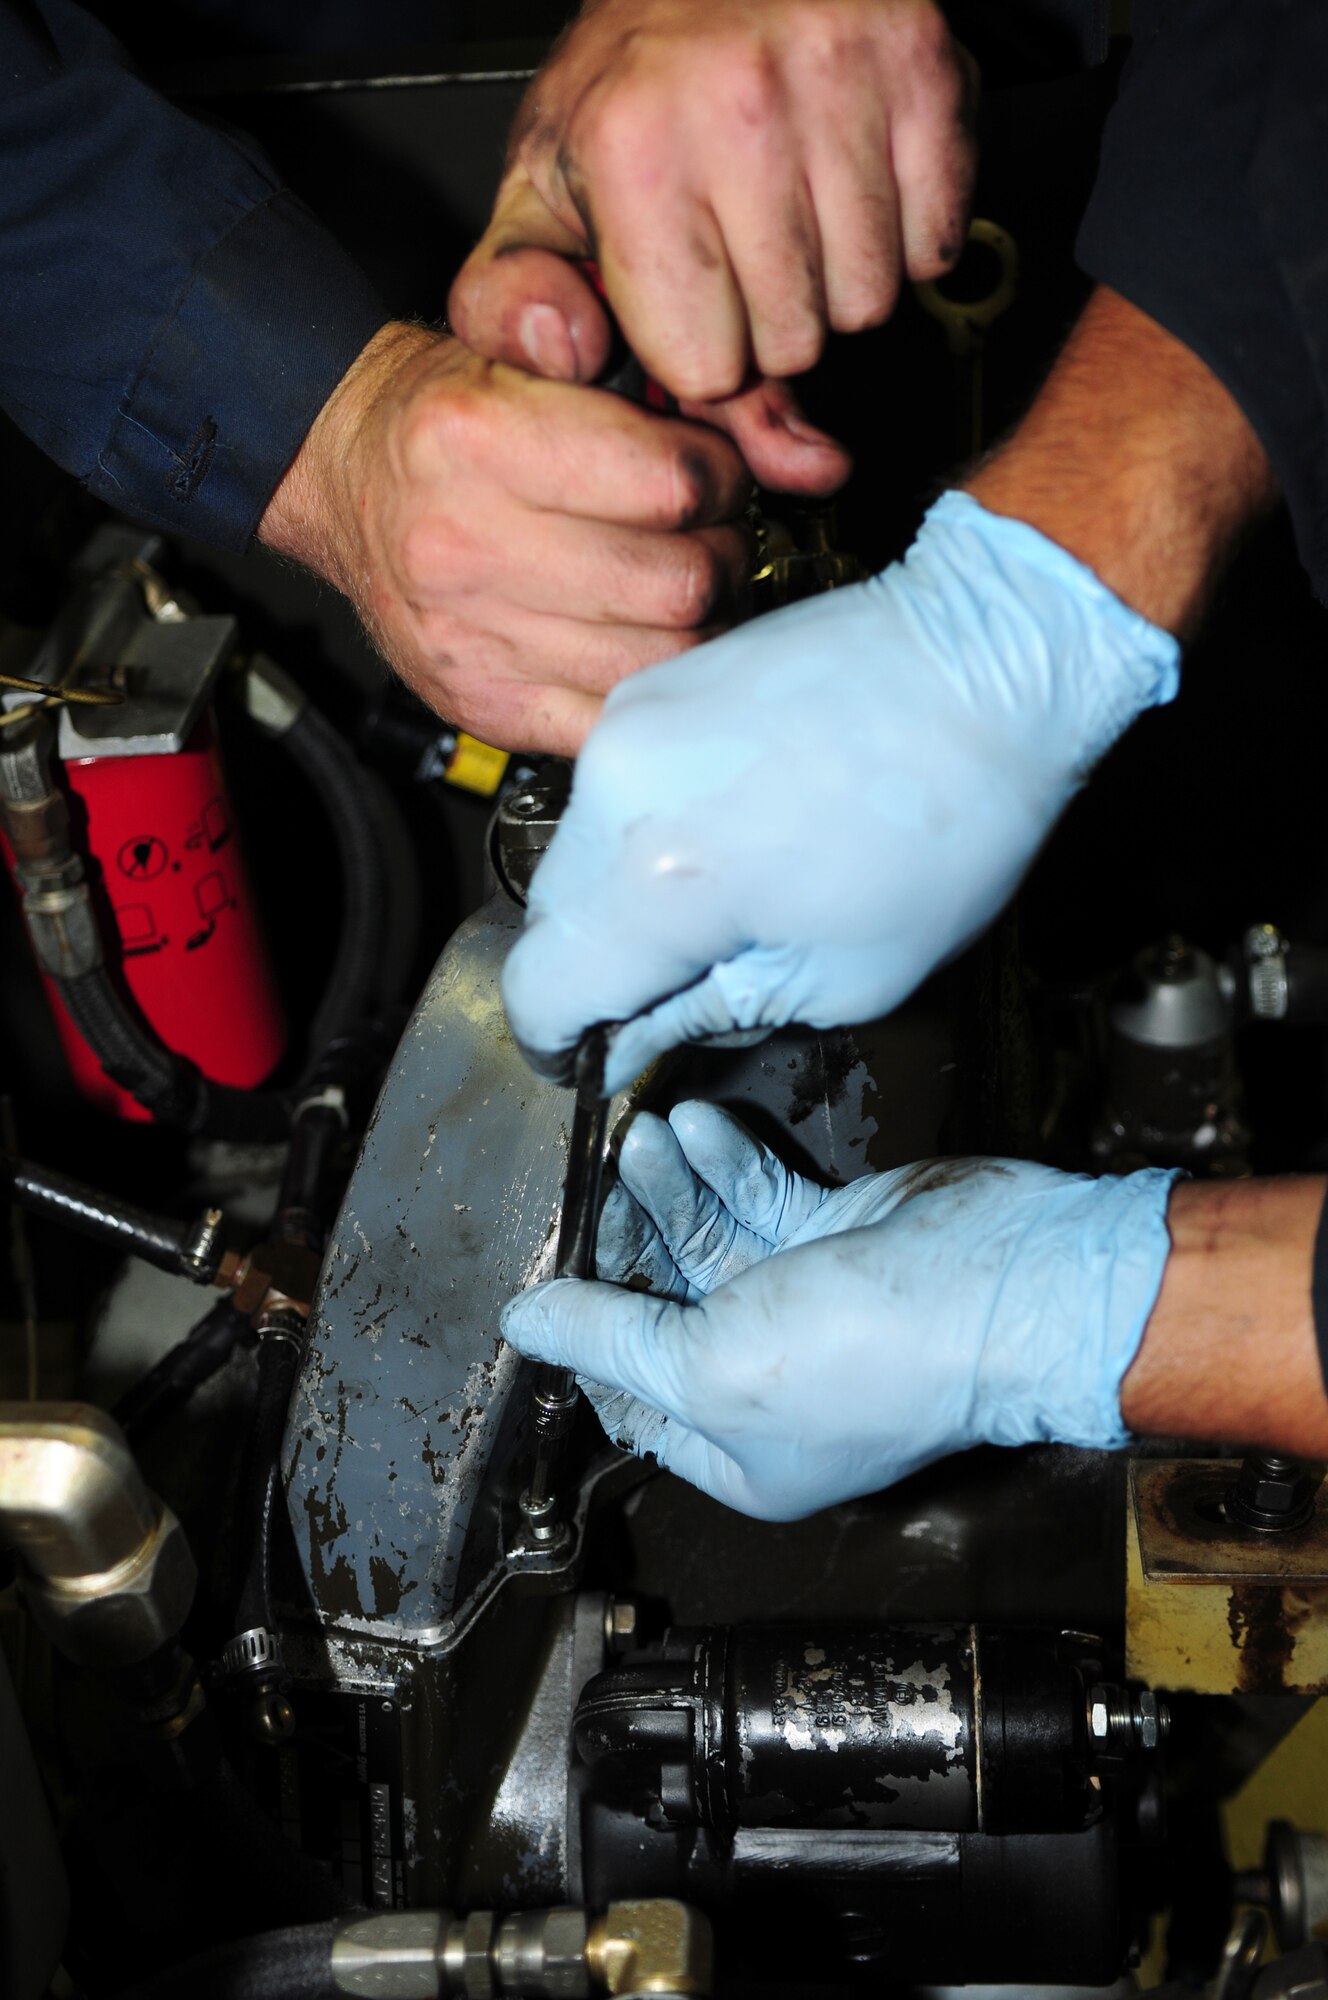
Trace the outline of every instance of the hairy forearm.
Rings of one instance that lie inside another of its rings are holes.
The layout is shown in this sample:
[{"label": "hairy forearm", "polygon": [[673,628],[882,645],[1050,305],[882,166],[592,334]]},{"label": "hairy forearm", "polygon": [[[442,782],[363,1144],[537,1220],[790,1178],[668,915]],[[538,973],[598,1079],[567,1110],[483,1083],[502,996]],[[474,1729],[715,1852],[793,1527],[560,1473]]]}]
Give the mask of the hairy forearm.
[{"label": "hairy forearm", "polygon": [[356,601],[360,593],[362,563],[355,503],[354,453],[374,403],[396,386],[403,366],[415,355],[432,353],[442,337],[410,323],[389,322],[371,339],[329,397],[270,502],[258,527],[258,539],[266,546],[314,571]]},{"label": "hairy forearm", "polygon": [[1122,1384],[1121,1415],[1135,1432],[1273,1447],[1301,1456],[1328,1457],[1328,1404],[1318,1360],[1311,1302],[1311,1272],[1315,1235],[1326,1192],[1323,1176],[1284,1179],[1180,1183],[1173,1193],[1167,1217],[1173,1246],[1142,1345]]},{"label": "hairy forearm", "polygon": [[1104,287],[1095,292],[1032,408],[1012,436],[976,467],[963,484],[991,511],[1026,520],[1088,565],[1116,594],[1156,624],[1183,638],[1191,634],[1202,616],[1214,581],[1244,529],[1277,498],[1266,454],[1238,405],[1208,368],[1186,346],[1119,295]]}]

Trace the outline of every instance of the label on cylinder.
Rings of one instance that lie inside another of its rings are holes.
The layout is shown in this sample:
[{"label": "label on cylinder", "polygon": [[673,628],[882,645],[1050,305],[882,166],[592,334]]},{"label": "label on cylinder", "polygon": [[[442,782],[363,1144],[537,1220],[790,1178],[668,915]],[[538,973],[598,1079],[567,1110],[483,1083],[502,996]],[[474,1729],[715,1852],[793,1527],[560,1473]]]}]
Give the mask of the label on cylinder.
[{"label": "label on cylinder", "polygon": [[828,1633],[822,1644],[801,1631],[746,1634],[733,1647],[730,1686],[738,1824],[746,1826],[905,1827],[962,1831],[977,1826],[970,1634],[952,1629],[898,1628],[885,1632]]}]

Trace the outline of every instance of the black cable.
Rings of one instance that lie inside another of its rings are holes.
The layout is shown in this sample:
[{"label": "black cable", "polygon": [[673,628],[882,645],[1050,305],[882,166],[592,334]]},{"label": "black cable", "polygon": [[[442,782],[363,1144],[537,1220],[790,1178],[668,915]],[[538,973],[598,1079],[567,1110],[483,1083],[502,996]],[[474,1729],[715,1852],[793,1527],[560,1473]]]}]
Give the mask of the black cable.
[{"label": "black cable", "polygon": [[329,1921],[264,1933],[224,1944],[123,1990],[119,2000],[237,2000],[339,2000],[332,1974],[332,1953],[336,1926]]},{"label": "black cable", "polygon": [[228,1297],[219,1298],[191,1331],[122,1396],[112,1413],[131,1442],[138,1443],[144,1433],[180,1408],[201,1384],[219,1371],[240,1344],[253,1338],[253,1326]]},{"label": "black cable", "polygon": [[375,996],[391,885],[376,813],[368,798],[368,775],[353,752],[322,714],[307,700],[279,739],[318,796],[329,821],[338,850],[343,889],[342,923],[337,951],[310,1033],[310,1049],[315,1058],[327,1043],[354,1031]]},{"label": "black cable", "polygon": [[296,1092],[246,1091],[210,1082],[193,1063],[167,1049],[150,1029],[136,1020],[104,966],[73,979],[57,981],[58,990],[77,1028],[109,1076],[163,1123],[196,1134],[245,1143],[272,1142],[285,1136]]},{"label": "black cable", "polygon": [[220,1254],[219,1243],[208,1267],[201,1261],[193,1240],[196,1225],[161,1216],[82,1184],[63,1174],[15,1157],[0,1156],[0,1189],[29,1212],[50,1218],[114,1249],[139,1256],[159,1268],[203,1282],[213,1277]]}]

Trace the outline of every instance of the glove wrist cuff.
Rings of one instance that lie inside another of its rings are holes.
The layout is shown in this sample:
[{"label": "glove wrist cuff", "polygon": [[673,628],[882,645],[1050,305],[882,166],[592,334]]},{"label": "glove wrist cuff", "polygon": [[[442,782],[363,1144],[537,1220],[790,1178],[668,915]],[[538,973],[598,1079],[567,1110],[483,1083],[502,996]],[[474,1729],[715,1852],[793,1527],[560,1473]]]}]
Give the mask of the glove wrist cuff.
[{"label": "glove wrist cuff", "polygon": [[1010,704],[1028,722],[1041,713],[1067,766],[1081,773],[1098,759],[1143,709],[1171,701],[1179,688],[1180,647],[1176,639],[1126,604],[1086,564],[1027,522],[991,512],[969,493],[951,489],[930,508],[906,563],[923,573],[932,568],[948,573],[947,584],[967,596],[994,649],[993,671],[1019,682],[1017,699]]}]

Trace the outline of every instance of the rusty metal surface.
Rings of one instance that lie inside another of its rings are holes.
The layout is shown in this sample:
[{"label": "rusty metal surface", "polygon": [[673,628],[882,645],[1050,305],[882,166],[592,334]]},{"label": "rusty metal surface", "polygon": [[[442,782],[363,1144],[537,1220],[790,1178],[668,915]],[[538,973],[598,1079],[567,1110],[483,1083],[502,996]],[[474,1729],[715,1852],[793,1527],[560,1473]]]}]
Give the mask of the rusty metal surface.
[{"label": "rusty metal surface", "polygon": [[1328,1513],[1319,1510],[1303,1528],[1274,1535],[1234,1529],[1223,1517],[1220,1503],[1236,1477],[1238,1465],[1230,1459],[1136,1462],[1130,1467],[1130,1502],[1136,1520],[1144,1575],[1149,1579],[1210,1581],[1221,1576],[1269,1582],[1291,1579],[1328,1582]]},{"label": "rusty metal surface", "polygon": [[1213,1694],[1315,1694],[1328,1692],[1328,1538],[1318,1515],[1302,1529],[1275,1536],[1233,1533],[1218,1512],[1218,1502],[1236,1474],[1235,1461],[1159,1461],[1132,1463],[1127,1523],[1126,1653],[1128,1673],[1157,1687]]}]

